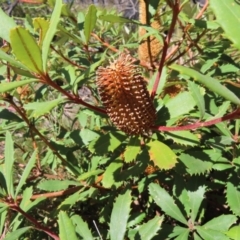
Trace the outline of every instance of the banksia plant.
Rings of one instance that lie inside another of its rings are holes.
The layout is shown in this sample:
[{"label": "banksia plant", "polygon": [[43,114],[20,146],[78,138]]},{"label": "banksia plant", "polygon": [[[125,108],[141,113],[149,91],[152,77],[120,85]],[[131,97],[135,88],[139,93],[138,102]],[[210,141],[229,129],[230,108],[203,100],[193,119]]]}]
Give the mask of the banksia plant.
[{"label": "banksia plant", "polygon": [[146,83],[141,75],[139,67],[134,64],[134,59],[128,54],[122,53],[117,60],[110,62],[109,66],[105,67],[99,67],[97,71],[97,84],[102,103],[106,109],[108,115],[113,123],[116,127],[129,135],[148,134],[156,119],[156,112],[146,86]]}]

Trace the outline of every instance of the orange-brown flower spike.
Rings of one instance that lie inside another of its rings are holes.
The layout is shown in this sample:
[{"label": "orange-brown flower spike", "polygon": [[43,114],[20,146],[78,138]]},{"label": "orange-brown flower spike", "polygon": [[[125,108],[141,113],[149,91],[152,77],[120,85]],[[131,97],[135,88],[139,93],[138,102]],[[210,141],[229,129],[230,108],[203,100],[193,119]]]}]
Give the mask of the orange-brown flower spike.
[{"label": "orange-brown flower spike", "polygon": [[147,90],[146,83],[140,73],[139,67],[134,64],[134,59],[128,54],[122,53],[117,60],[110,63],[110,65],[105,68],[100,66],[97,71],[97,84],[102,103],[106,109],[108,115],[113,123],[116,127],[129,135],[148,134],[156,119],[156,111],[154,107],[148,91]]}]

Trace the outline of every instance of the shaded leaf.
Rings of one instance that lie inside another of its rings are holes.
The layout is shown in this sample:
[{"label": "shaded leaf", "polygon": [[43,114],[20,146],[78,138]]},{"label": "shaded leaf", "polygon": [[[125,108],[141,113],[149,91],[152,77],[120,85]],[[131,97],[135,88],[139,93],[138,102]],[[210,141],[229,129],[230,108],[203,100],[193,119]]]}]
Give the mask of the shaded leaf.
[{"label": "shaded leaf", "polygon": [[189,131],[176,131],[172,132],[166,132],[165,134],[167,139],[171,139],[176,143],[181,145],[194,146],[195,146],[199,144],[199,140],[196,135],[192,133]]}]

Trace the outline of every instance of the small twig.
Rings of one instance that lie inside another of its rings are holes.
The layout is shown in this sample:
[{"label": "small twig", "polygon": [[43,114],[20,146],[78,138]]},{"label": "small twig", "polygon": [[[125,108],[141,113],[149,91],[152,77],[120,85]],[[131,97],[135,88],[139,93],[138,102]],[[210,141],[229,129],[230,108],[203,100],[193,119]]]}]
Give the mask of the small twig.
[{"label": "small twig", "polygon": [[160,80],[166,57],[168,48],[169,46],[172,35],[173,34],[177,19],[179,12],[180,14],[180,9],[179,4],[180,6],[179,0],[175,0],[175,2],[172,7],[173,12],[172,17],[172,19],[169,31],[167,36],[164,40],[164,44],[163,47],[161,60],[158,68],[158,72],[154,83],[151,95],[152,100],[155,97],[156,93]]}]

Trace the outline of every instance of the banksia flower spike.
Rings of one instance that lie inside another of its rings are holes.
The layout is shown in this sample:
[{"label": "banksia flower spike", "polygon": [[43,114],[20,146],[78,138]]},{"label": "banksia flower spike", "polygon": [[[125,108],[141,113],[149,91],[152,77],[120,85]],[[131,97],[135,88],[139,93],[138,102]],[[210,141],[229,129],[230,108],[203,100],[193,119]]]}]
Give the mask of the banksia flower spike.
[{"label": "banksia flower spike", "polygon": [[151,126],[153,126],[156,116],[156,112],[149,94],[146,87],[146,83],[140,73],[139,67],[134,64],[134,59],[128,54],[122,53],[117,60],[110,62],[110,65],[105,68],[100,66],[97,71],[97,84],[102,103],[106,109],[108,115],[113,123],[116,127],[129,135],[148,134]]}]

